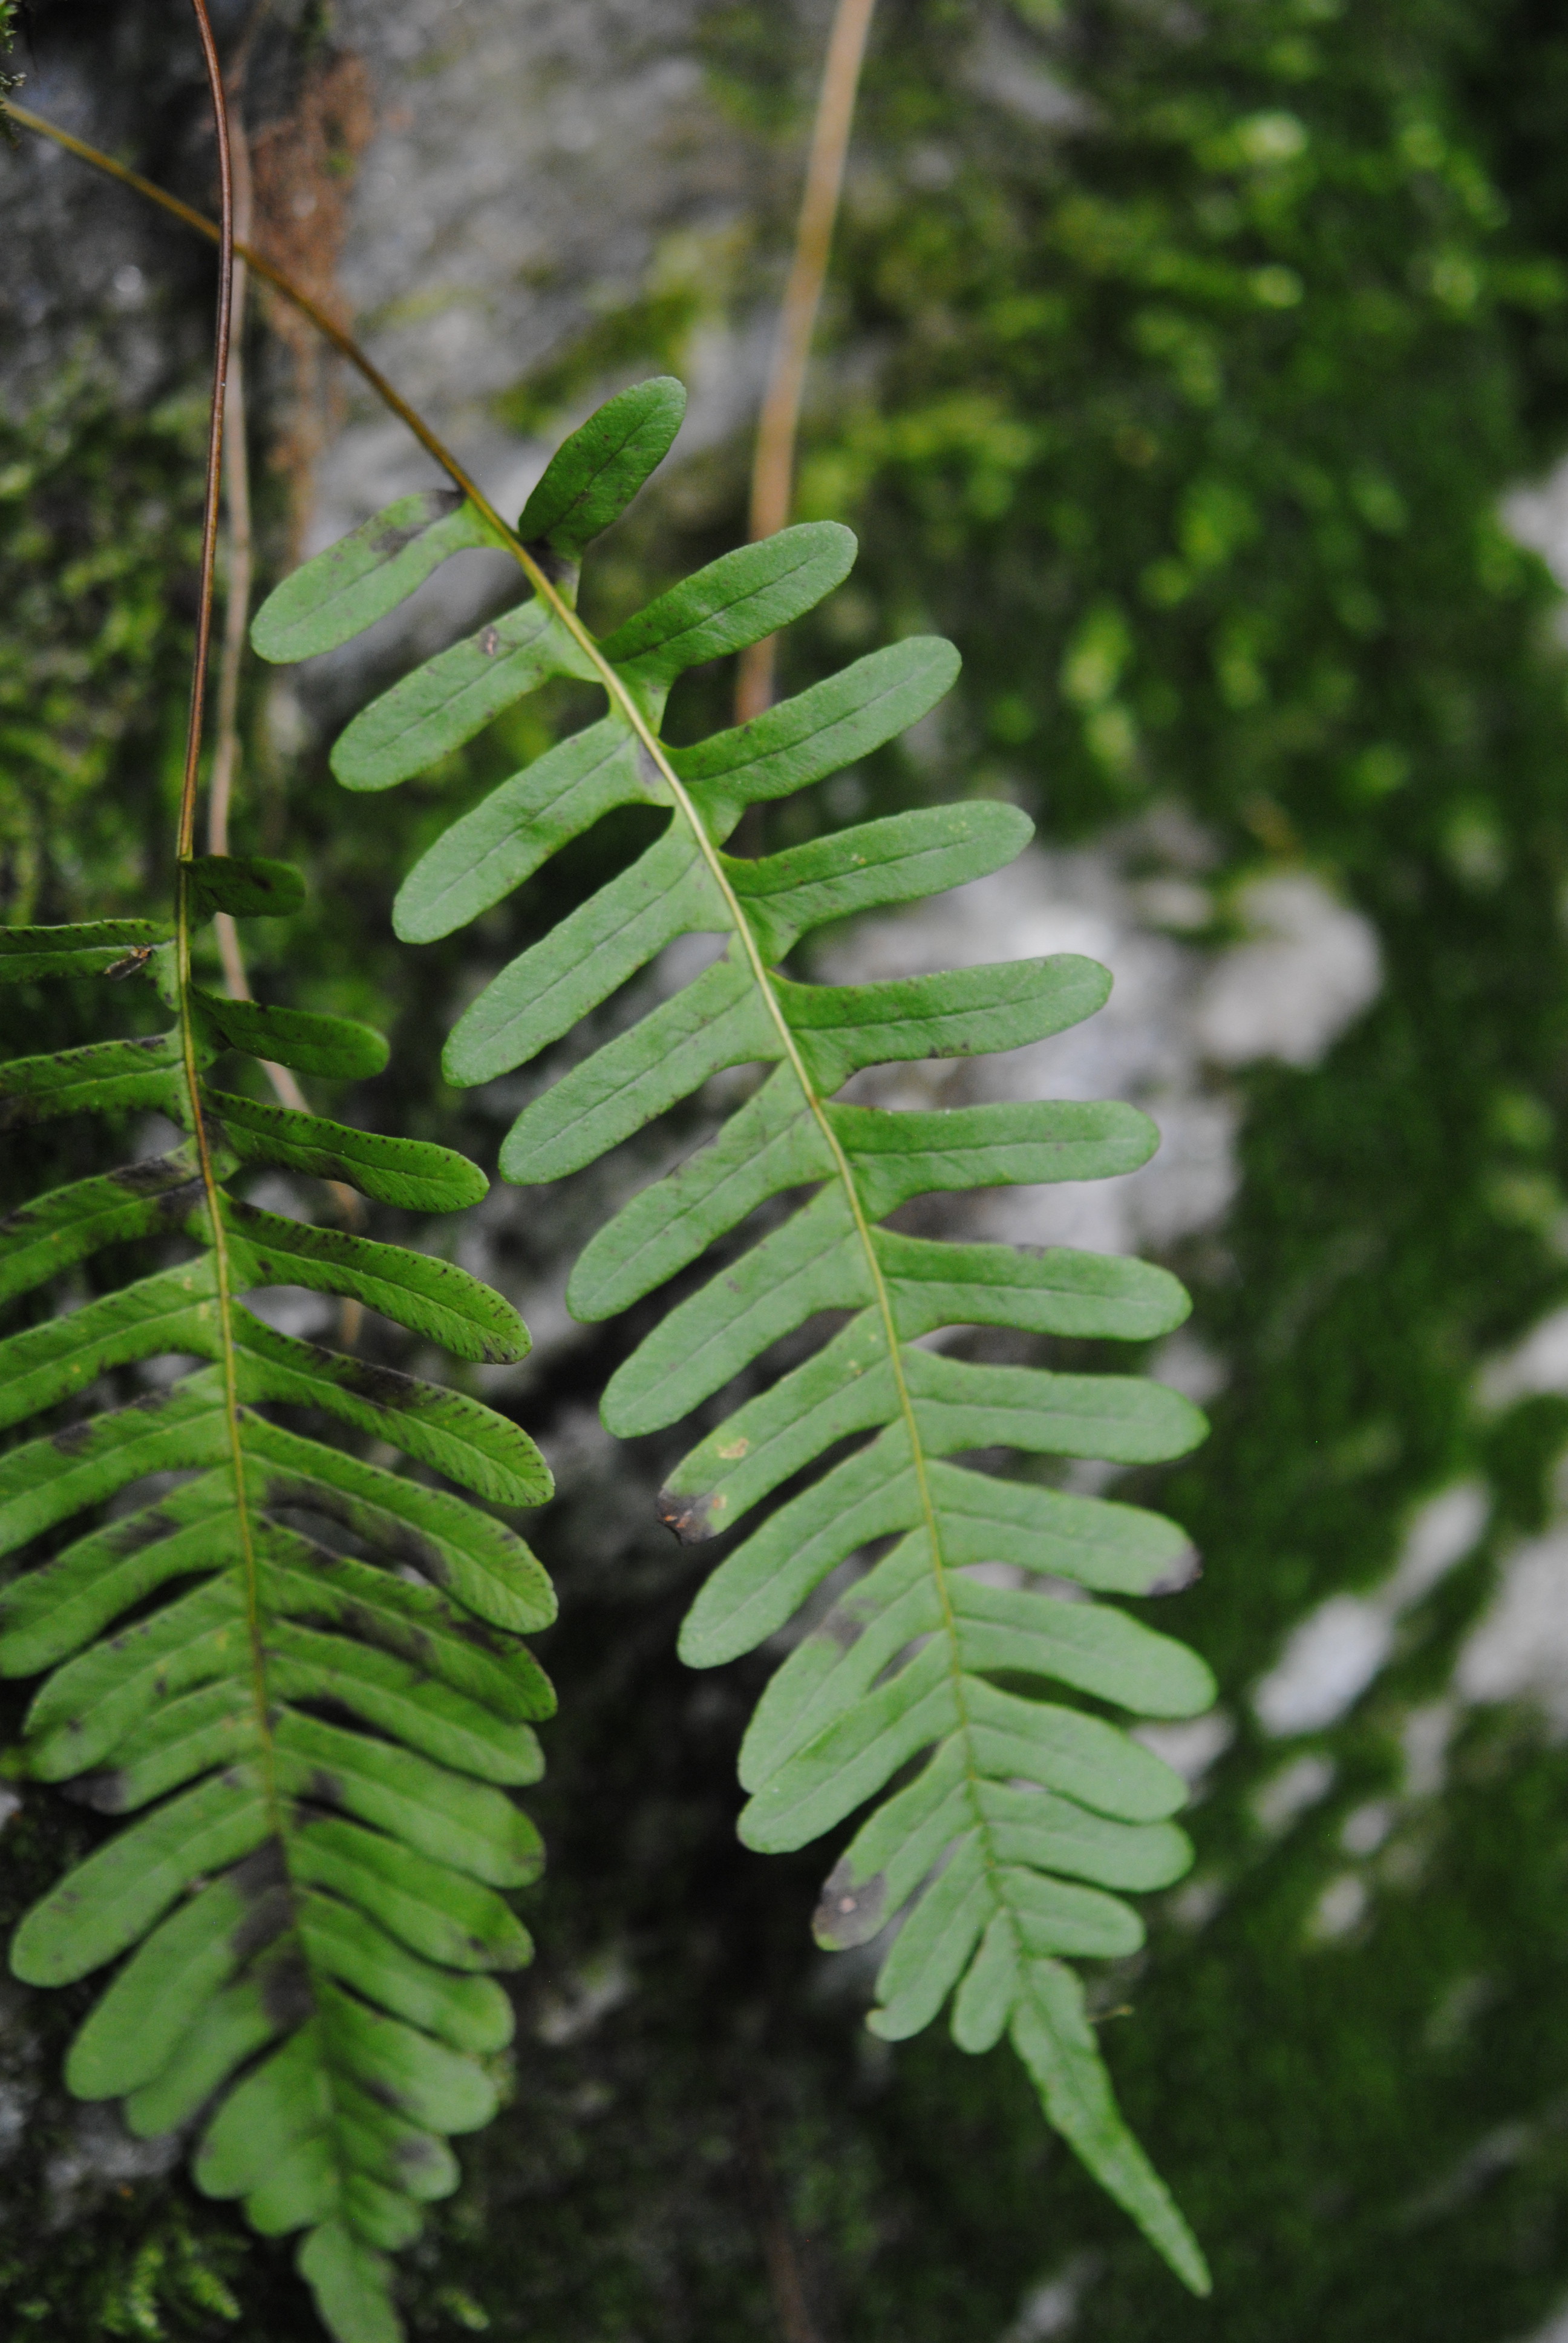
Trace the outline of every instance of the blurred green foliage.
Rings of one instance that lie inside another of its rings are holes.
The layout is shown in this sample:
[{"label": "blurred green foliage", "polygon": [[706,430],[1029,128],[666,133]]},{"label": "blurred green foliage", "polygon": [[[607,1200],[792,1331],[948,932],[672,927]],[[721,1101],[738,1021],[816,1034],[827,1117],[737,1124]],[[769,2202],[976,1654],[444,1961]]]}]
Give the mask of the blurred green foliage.
[{"label": "blurred green foliage", "polygon": [[86,360],[65,368],[43,402],[22,418],[0,414],[0,568],[5,578],[6,624],[0,639],[0,895],[11,920],[65,919],[85,899],[119,910],[167,884],[153,861],[161,821],[171,819],[177,791],[180,701],[186,677],[200,522],[200,460],[206,408],[198,392],[173,394],[143,413],[126,413]]}]

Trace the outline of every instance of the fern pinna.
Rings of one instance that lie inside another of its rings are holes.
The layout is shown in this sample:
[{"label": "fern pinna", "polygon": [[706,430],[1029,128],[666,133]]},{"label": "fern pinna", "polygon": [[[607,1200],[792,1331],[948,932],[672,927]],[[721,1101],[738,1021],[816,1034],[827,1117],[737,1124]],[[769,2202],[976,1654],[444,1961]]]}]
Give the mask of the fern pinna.
[{"label": "fern pinna", "polygon": [[579,1320],[603,1320],[688,1268],[771,1198],[814,1192],[670,1313],[611,1380],[603,1408],[612,1432],[643,1434],[685,1415],[818,1312],[852,1313],[811,1357],[741,1406],[678,1464],[660,1510],[682,1540],[724,1532],[849,1437],[858,1444],[725,1555],[689,1614],[680,1649],[693,1665],[717,1665],[775,1636],[832,1574],[883,1546],[774,1674],[744,1743],[742,1838],[756,1849],[795,1848],[870,1806],[827,1883],[815,1929],[826,1947],[863,1944],[894,1921],[870,2025],[893,2039],[924,2027],[950,1996],[956,2040],[978,2052],[1009,2031],[1055,2124],[1191,2288],[1207,2289],[1203,2258],[1167,2191],[1121,2121],[1068,1957],[1127,1956],[1142,1941],[1140,1920],[1110,1889],[1160,1888],[1187,1865],[1178,1776],[1088,1702],[1163,1717],[1190,1717],[1212,1699],[1211,1674],[1186,1649],[1081,1592],[1145,1594],[1180,1567],[1183,1534],[1158,1515],[953,1461],[994,1448],[1133,1464],[1182,1454],[1203,1421],[1175,1392],[1143,1379],[979,1364],[930,1346],[941,1329],[995,1326],[1038,1334],[1147,1339],[1181,1322],[1187,1299],[1165,1272],[1122,1258],[931,1241],[885,1225],[901,1204],[936,1191],[1110,1176],[1142,1164],[1157,1142],[1148,1118],[1125,1105],[1044,1102],[898,1113],[835,1100],[852,1073],[886,1061],[1011,1049],[1070,1027],[1101,1005],[1111,980],[1094,962],[1067,955],[860,987],[815,986],[780,972],[797,942],[827,921],[926,896],[1010,862],[1031,832],[1018,809],[985,799],[875,821],[757,860],[722,851],[745,809],[829,776],[923,717],[954,680],[958,654],[938,639],[902,640],[738,729],[680,749],[658,739],[666,696],[681,671],[759,640],[809,608],[846,577],[855,539],[833,523],[796,527],[719,558],[597,642],[575,614],[579,558],[666,454],[685,406],[680,384],[659,378],[612,398],[554,457],[514,531],[452,490],[407,497],[284,582],[258,616],[252,640],[266,659],[291,661],[337,647],[387,612],[459,546],[509,546],[535,595],[421,668],[363,710],[337,742],[332,768],[349,789],[379,790],[420,772],[552,674],[601,685],[608,712],[508,780],[440,837],[401,887],[394,923],[406,941],[438,939],[487,910],[611,808],[642,802],[670,817],[642,857],[502,971],[458,1021],[444,1060],[455,1084],[482,1084],[536,1058],[681,934],[727,937],[722,955],[678,993],[543,1091],[517,1120],[500,1155],[508,1180],[542,1183],[579,1169],[727,1067],[769,1070],[719,1136],[618,1212],[577,1262],[568,1302]]},{"label": "fern pinna", "polygon": [[[518,1535],[440,1482],[508,1507],[538,1503],[549,1477],[527,1434],[466,1395],[281,1334],[240,1303],[246,1290],[286,1285],[350,1297],[467,1359],[517,1359],[528,1338],[511,1306],[463,1271],[415,1252],[259,1210],[229,1185],[253,1165],[350,1183],[368,1197],[422,1212],[461,1208],[486,1190],[477,1168],[446,1148],[367,1132],[210,1086],[212,1061],[236,1051],[335,1079],[375,1073],[387,1057],[380,1036],[347,1020],[216,997],[191,980],[190,927],[201,915],[291,911],[304,890],[286,864],[212,857],[183,862],[176,934],[144,921],[0,930],[0,978],[147,971],[176,1013],[171,1030],[0,1064],[0,1131],[71,1113],[160,1113],[187,1134],[172,1151],[45,1194],[0,1222],[0,1297],[10,1302],[136,1239],[162,1246],[167,1264],[0,1342],[0,1425],[44,1416],[48,1427],[0,1456],[0,1552],[38,1555],[0,1591],[0,1672],[46,1677],[10,1769],[132,1822],[76,1866],[21,1923],[11,1964],[27,1982],[59,1986],[127,1955],[73,2043],[66,2080],[85,2098],[123,2097],[131,2129],[149,2137],[206,2117],[194,2172],[207,2194],[240,2199],[262,2233],[307,2229],[297,2261],[340,2343],[395,2343],[387,2258],[457,2177],[445,2135],[484,2125],[498,2102],[488,2060],[510,2037],[510,2003],[489,1972],[525,1962],[529,1940],[500,1893],[536,1875],[538,1835],[509,1794],[541,1770],[532,1724],[553,1706],[548,1684],[518,1637],[554,1614],[548,1581]],[[170,1356],[186,1370],[89,1413],[102,1377]],[[440,1476],[414,1480],[320,1436],[333,1422]],[[266,1410],[305,1410],[302,1429]]]}]

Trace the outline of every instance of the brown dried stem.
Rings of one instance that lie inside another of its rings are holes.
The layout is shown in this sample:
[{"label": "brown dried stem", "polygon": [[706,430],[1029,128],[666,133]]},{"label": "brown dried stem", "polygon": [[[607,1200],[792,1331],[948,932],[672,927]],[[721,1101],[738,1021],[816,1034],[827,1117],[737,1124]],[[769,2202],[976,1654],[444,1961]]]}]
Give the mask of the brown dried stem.
[{"label": "brown dried stem", "polygon": [[219,274],[213,391],[209,426],[195,657],[177,832],[177,859],[186,864],[194,858],[197,789],[210,647],[232,315],[234,252],[232,166],[226,109],[216,48],[204,0],[191,0],[212,92],[220,186]]},{"label": "brown dried stem", "polygon": [[[209,784],[207,851],[226,855],[229,850],[229,815],[238,757],[238,694],[254,569],[253,538],[244,371],[243,337],[248,274],[244,259],[236,259],[230,308],[231,358],[226,407],[225,483],[227,511],[226,587],[224,636],[215,719],[215,747]],[[242,117],[244,58],[227,78],[236,241],[249,237],[252,216],[252,187],[248,141]],[[236,923],[231,915],[219,913],[214,921],[228,990],[232,998],[250,997]],[[276,1070],[269,1070],[276,1089],[282,1094]]]},{"label": "brown dried stem", "polygon": [[[792,257],[776,335],[754,449],[749,532],[753,542],[787,526],[792,502],[797,440],[810,349],[827,275],[859,85],[875,0],[838,0],[814,123]],[[769,637],[744,650],[738,664],[736,721],[746,722],[767,709],[773,697],[777,637]]]},{"label": "brown dried stem", "polygon": [[[230,304],[230,351],[225,416],[224,476],[228,523],[225,624],[214,724],[214,746],[207,808],[207,851],[227,855],[233,789],[240,758],[238,700],[254,576],[254,547],[243,346],[248,274],[246,259],[236,256]],[[264,9],[256,9],[225,85],[230,111],[229,137],[236,256],[252,231],[253,197],[249,145],[240,111],[251,42]],[[214,927],[229,997],[243,1000],[252,997],[238,931],[232,914],[216,913]],[[300,1111],[307,1102],[291,1070],[271,1061],[262,1062],[279,1103]]]}]

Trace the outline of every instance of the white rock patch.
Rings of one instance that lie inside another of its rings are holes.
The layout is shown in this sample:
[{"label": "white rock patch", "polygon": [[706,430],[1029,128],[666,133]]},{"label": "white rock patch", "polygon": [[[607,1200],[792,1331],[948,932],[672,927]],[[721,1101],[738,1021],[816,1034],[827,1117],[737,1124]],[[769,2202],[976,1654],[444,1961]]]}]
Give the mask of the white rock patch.
[{"label": "white rock patch", "polygon": [[1483,1483],[1469,1481],[1455,1484],[1424,1503],[1411,1518],[1394,1571],[1382,1587],[1367,1595],[1333,1595],[1302,1620],[1291,1634],[1278,1664],[1260,1681],[1252,1694],[1252,1705],[1266,1732],[1281,1737],[1323,1730],[1340,1718],[1373,1680],[1389,1656],[1400,1616],[1433,1586],[1474,1545],[1485,1525],[1490,1500]]},{"label": "white rock patch", "polygon": [[1519,1545],[1505,1561],[1498,1593],[1461,1650],[1452,1680],[1459,1694],[1472,1702],[1496,1702],[1529,1696],[1540,1701],[1556,1735],[1568,1735],[1568,1524]]},{"label": "white rock patch", "polygon": [[1303,871],[1255,880],[1241,894],[1241,907],[1255,938],[1227,951],[1201,989],[1193,1009],[1198,1037],[1208,1057],[1230,1067],[1269,1057],[1303,1068],[1317,1063],[1334,1040],[1377,997],[1382,979],[1376,933],[1362,915],[1337,900],[1317,878]]}]

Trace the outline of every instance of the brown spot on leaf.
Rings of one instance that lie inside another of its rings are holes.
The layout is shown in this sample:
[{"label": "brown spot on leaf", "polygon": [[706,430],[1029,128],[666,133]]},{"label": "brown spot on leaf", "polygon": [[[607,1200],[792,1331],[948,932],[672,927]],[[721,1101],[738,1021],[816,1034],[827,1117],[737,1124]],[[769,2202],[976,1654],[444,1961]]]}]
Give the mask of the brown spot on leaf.
[{"label": "brown spot on leaf", "polygon": [[712,1492],[689,1497],[662,1489],[655,1502],[658,1517],[684,1544],[700,1542],[725,1525],[710,1517],[720,1507]]},{"label": "brown spot on leaf", "polygon": [[1175,1558],[1146,1591],[1150,1596],[1165,1596],[1181,1592],[1198,1581],[1202,1574],[1202,1558],[1197,1547],[1189,1544]]},{"label": "brown spot on leaf", "polygon": [[839,1862],[824,1885],[821,1900],[812,1918],[812,1930],[818,1943],[827,1949],[846,1949],[866,1943],[878,1933],[883,1919],[887,1897],[886,1874],[879,1872],[857,1885],[848,1857]]},{"label": "brown spot on leaf", "polygon": [[864,1624],[842,1605],[835,1605],[821,1623],[819,1633],[843,1650],[850,1649],[865,1632]]},{"label": "brown spot on leaf", "polygon": [[90,1420],[64,1427],[53,1435],[51,1443],[58,1453],[68,1457],[78,1455],[90,1445],[94,1428]]},{"label": "brown spot on leaf", "polygon": [[144,970],[152,956],[152,947],[145,944],[134,947],[103,971],[110,981],[121,981]]},{"label": "brown spot on leaf", "polygon": [[479,648],[487,658],[495,658],[501,649],[501,639],[498,628],[492,624],[483,631],[479,638]]}]

